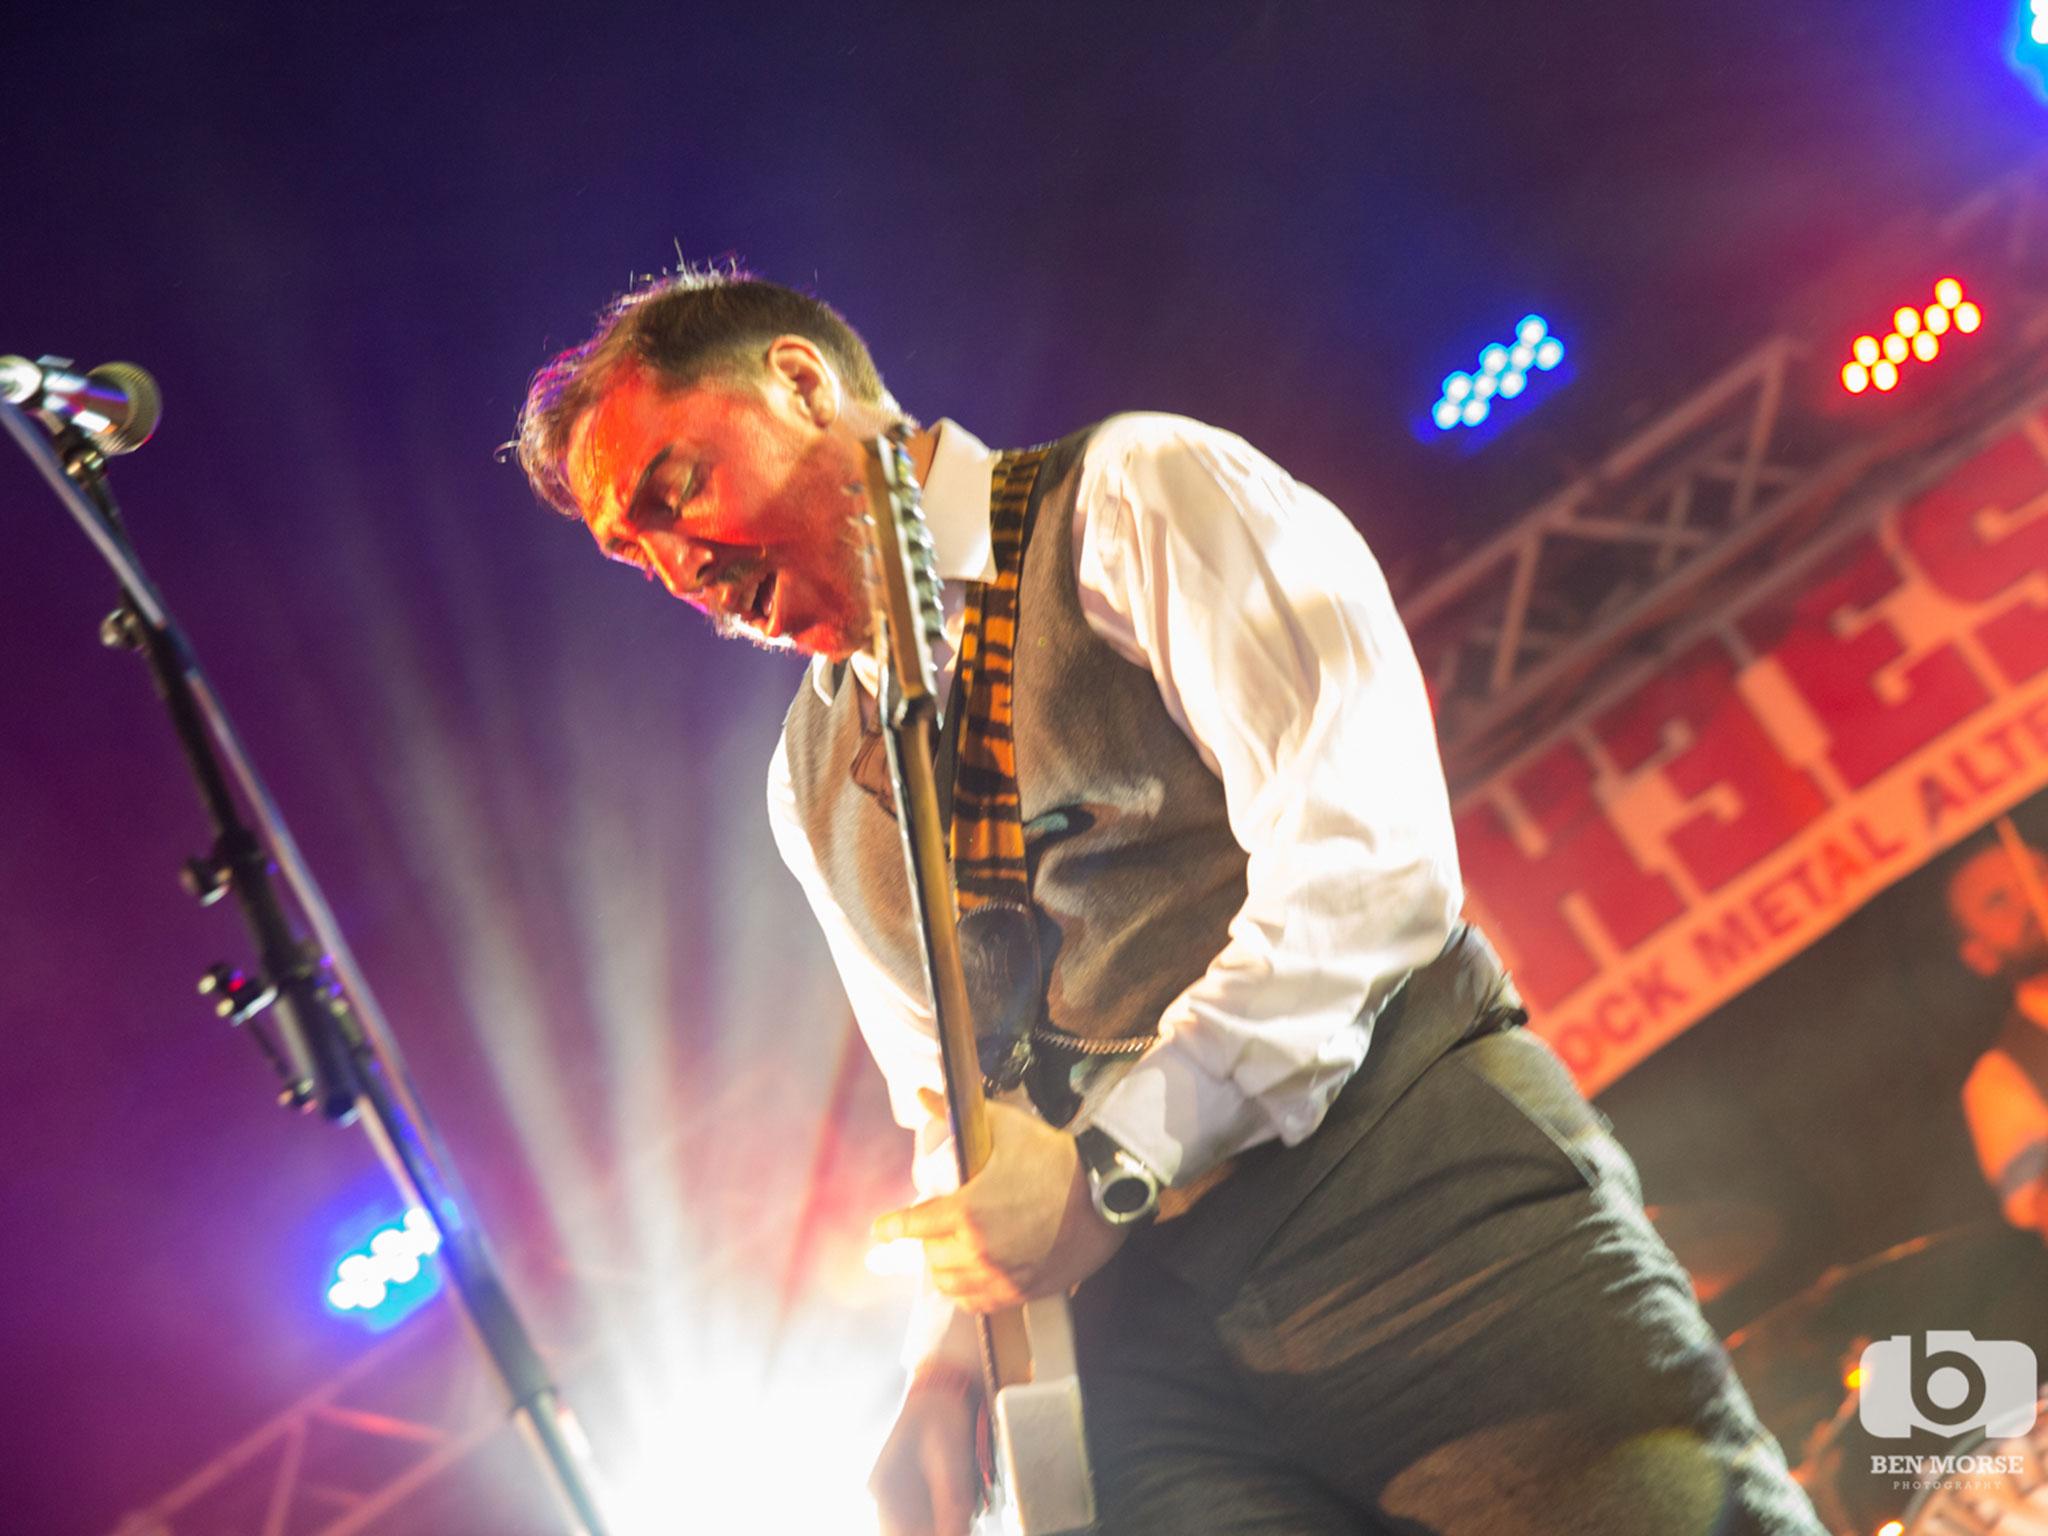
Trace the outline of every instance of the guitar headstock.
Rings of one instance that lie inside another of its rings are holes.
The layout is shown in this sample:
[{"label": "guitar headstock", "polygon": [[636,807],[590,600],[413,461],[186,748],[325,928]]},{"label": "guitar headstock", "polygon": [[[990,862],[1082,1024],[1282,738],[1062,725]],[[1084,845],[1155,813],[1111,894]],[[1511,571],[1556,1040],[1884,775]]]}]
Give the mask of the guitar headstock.
[{"label": "guitar headstock", "polygon": [[944,641],[944,624],[934,548],[922,513],[919,490],[907,451],[895,437],[881,434],[867,443],[868,537],[875,618],[872,641],[877,662],[894,679],[899,708],[917,707],[931,703],[937,694],[933,650]]}]

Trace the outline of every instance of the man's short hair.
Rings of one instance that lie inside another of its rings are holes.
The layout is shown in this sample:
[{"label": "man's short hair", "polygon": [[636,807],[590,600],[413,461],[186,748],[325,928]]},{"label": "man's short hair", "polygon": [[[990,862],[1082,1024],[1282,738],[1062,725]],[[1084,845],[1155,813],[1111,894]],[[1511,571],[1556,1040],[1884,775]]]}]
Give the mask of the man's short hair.
[{"label": "man's short hair", "polygon": [[647,367],[679,390],[720,372],[735,369],[778,336],[794,334],[812,341],[833,365],[849,393],[857,400],[894,407],[864,342],[836,311],[817,298],[749,275],[739,269],[683,268],[623,293],[607,307],[592,338],[557,355],[534,376],[520,414],[515,442],[518,460],[538,496],[568,516],[580,516],[567,477],[565,460],[574,425],[602,396],[621,371],[636,365]]}]

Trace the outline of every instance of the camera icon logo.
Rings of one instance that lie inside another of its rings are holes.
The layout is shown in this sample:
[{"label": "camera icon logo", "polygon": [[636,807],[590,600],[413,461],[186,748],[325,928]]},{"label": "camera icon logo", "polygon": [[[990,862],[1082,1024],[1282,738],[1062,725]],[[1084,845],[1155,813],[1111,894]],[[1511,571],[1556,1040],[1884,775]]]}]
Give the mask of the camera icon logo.
[{"label": "camera icon logo", "polygon": [[1858,1413],[1863,1428],[1874,1437],[1900,1439],[1922,1430],[1951,1437],[1976,1429],[1992,1440],[2010,1438],[2031,1432],[2036,1420],[2037,1361],[2033,1350],[2021,1341],[1977,1340],[1969,1331],[1938,1331],[1896,1336],[1868,1345],[1862,1353]]}]

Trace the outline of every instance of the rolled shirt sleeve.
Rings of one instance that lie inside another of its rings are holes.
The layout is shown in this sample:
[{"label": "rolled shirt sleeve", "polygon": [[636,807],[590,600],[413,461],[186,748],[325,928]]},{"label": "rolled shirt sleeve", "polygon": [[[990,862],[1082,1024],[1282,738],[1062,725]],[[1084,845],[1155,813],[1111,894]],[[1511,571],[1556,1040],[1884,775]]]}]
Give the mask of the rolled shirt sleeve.
[{"label": "rolled shirt sleeve", "polygon": [[1276,1137],[1293,1145],[1309,1135],[1368,1050],[1372,1015],[1410,971],[1436,957],[1455,922],[1462,895],[1449,807],[1424,681],[1380,570],[1360,535],[1335,507],[1235,436],[1182,418],[1151,415],[1116,418],[1091,443],[1076,514],[1077,575],[1090,628],[1155,678],[1167,709],[1222,781],[1232,835],[1248,853],[1247,896],[1212,964],[1163,1013],[1158,1043],[1084,1113],[1174,1184],[1186,1184],[1241,1150]]}]

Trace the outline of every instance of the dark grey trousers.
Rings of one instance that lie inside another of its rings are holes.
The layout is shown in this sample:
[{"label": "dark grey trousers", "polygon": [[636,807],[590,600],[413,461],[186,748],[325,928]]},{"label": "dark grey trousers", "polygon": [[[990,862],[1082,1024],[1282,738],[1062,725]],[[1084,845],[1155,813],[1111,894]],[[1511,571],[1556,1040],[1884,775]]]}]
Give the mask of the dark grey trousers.
[{"label": "dark grey trousers", "polygon": [[[1822,1527],[1752,1410],[1682,1271],[1644,1216],[1634,1167],[1546,1045],[1522,1029],[1475,1038],[1431,1059],[1345,1143],[1348,1088],[1317,1135],[1222,1186],[1181,1220],[1138,1233],[1074,1298],[1084,1395],[1104,1536],[1353,1532],[1416,1536],[1823,1536]],[[1342,1158],[1286,1197],[1290,1211],[1269,1234],[1260,1223],[1275,1168],[1302,1158],[1334,1125]],[[1220,1278],[1186,1262],[1252,1227],[1257,1249]]]}]

